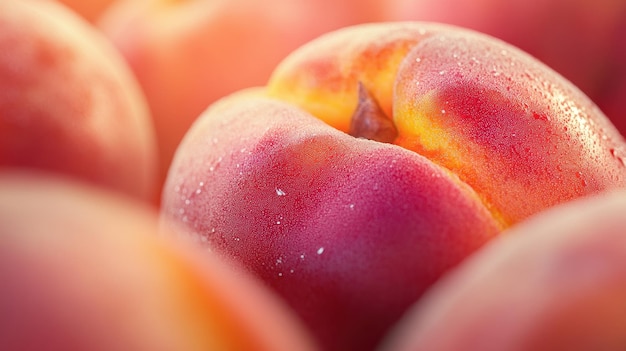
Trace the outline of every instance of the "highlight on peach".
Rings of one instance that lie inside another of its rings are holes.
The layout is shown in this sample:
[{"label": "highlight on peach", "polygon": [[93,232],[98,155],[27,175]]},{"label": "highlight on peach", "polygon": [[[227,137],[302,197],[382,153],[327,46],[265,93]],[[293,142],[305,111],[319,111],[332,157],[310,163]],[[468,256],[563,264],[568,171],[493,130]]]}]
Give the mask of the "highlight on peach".
[{"label": "highlight on peach", "polygon": [[457,0],[430,1],[230,0],[19,0],[0,3],[0,127],[0,349],[23,350],[418,351],[484,350],[489,351],[626,350],[625,258],[626,147],[619,107],[624,71],[622,31],[626,7],[618,1],[513,1],[501,4],[488,0],[469,6]]}]

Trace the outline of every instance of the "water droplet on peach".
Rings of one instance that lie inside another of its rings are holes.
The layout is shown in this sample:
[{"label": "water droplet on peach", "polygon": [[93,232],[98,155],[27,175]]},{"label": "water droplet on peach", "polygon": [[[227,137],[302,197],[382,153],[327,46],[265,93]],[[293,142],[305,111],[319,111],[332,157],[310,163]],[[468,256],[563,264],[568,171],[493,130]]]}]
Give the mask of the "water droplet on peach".
[{"label": "water droplet on peach", "polygon": [[612,148],[610,150],[611,155],[620,162],[621,166],[625,166],[626,165],[626,161],[624,159],[624,152],[622,149],[618,149]]}]

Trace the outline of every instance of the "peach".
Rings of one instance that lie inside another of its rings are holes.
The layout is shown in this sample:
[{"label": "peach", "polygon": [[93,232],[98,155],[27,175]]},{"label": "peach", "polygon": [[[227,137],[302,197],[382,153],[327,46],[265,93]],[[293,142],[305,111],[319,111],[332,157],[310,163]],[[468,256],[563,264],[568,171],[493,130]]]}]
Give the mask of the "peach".
[{"label": "peach", "polygon": [[497,37],[510,43],[533,55],[570,80],[593,100],[613,122],[622,134],[626,134],[626,118],[624,114],[626,105],[626,0],[553,0],[549,1],[535,0],[518,0],[508,1],[486,0],[471,1],[455,0],[392,0],[387,2],[385,17],[389,20],[413,20],[442,22],[474,29]]},{"label": "peach", "polygon": [[0,294],[0,343],[5,350],[150,350],[270,350],[275,351],[314,350],[307,334],[290,311],[257,281],[217,255],[202,254],[189,245],[158,235],[158,222],[156,214],[144,207],[114,195],[66,181],[29,174],[3,172],[0,176],[0,279],[2,283]]},{"label": "peach", "polygon": [[547,207],[609,188],[626,185],[624,159],[626,150],[623,138],[602,112],[577,88],[552,70],[521,51],[494,38],[445,26],[397,23],[392,25],[356,27],[335,33],[307,45],[285,59],[274,73],[267,87],[270,96],[294,103],[338,129],[352,134],[354,112],[360,104],[357,86],[362,85],[369,91],[385,118],[391,121],[397,131],[393,143],[420,154],[452,171],[475,190],[496,218],[507,227]]},{"label": "peach", "polygon": [[210,107],[194,124],[177,150],[163,193],[162,214],[164,221],[179,224],[193,237],[239,261],[279,292],[303,318],[326,350],[372,350],[388,329],[438,278],[502,230],[553,205],[626,185],[626,172],[621,153],[625,145],[620,135],[593,103],[566,80],[518,49],[485,35],[453,27],[419,23],[384,23],[352,27],[328,34],[298,49],[278,66],[266,87],[240,92]]},{"label": "peach", "polygon": [[570,350],[575,351],[622,350],[626,348],[626,224],[626,192],[620,191],[580,200],[546,211],[519,225],[495,239],[432,289],[396,328],[382,350],[405,351],[423,350],[438,351],[451,350],[518,351]]},{"label": "peach", "polygon": [[142,1],[122,1],[108,9],[99,22],[99,26],[123,54],[133,69],[148,99],[156,127],[161,159],[161,182],[165,179],[173,155],[182,138],[194,120],[210,103],[236,90],[266,83],[271,72],[284,56],[302,44],[327,31],[351,24],[381,19],[382,7],[378,0],[345,1],[323,0],[198,0],[191,1],[146,0]]},{"label": "peach", "polygon": [[63,6],[51,1],[1,1],[0,6],[0,60],[0,168],[15,167],[37,169],[64,174],[144,199],[153,199],[155,195],[157,153],[153,127],[144,98],[136,81],[123,59],[104,37],[88,24]]}]

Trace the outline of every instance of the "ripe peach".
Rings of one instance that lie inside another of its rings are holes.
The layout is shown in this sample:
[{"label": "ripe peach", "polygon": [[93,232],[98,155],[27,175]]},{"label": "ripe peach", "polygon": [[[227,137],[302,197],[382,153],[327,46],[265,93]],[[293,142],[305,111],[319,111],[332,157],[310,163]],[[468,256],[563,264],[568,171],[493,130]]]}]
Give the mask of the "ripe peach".
[{"label": "ripe peach", "polygon": [[123,59],[101,34],[69,10],[53,1],[0,1],[0,126],[0,168],[21,167],[40,169],[65,174],[145,199],[154,198],[157,155],[153,126],[141,91]]},{"label": "ripe peach", "polygon": [[622,191],[573,202],[538,215],[495,239],[432,289],[398,326],[384,349],[390,351],[443,350],[526,351],[570,350],[577,351],[616,351],[626,349],[626,235],[626,192]]},{"label": "ripe peach", "polygon": [[321,0],[199,0],[190,1],[144,0],[119,2],[107,11],[99,22],[102,30],[121,51],[133,69],[148,99],[156,127],[161,159],[161,181],[165,179],[173,155],[180,141],[194,120],[210,103],[237,90],[265,83],[274,67],[290,52],[304,43],[325,32],[342,26],[380,19],[381,7],[378,0],[345,1]]},{"label": "ripe peach", "polygon": [[548,207],[583,196],[626,185],[626,171],[620,154],[625,146],[622,138],[601,112],[581,92],[551,70],[515,48],[493,38],[459,28],[419,23],[386,23],[353,27],[323,36],[293,53],[278,66],[266,88],[239,93],[214,105],[196,121],[177,151],[163,192],[162,213],[165,220],[184,225],[192,235],[242,262],[283,296],[310,326],[326,350],[372,350],[385,332],[434,281],[500,231]]},{"label": "ripe peach", "polygon": [[3,350],[150,350],[270,350],[275,351],[314,350],[305,333],[291,312],[257,282],[216,255],[202,255],[190,246],[157,235],[158,223],[156,214],[126,200],[70,182],[18,173],[1,173],[0,178],[0,300],[0,343]]},{"label": "ripe peach", "polygon": [[570,80],[593,100],[613,122],[622,134],[626,134],[626,63],[626,0],[549,0],[518,0],[508,1],[486,0],[471,1],[455,0],[390,0],[384,9],[387,20],[413,20],[442,22],[469,28],[495,36],[512,44],[528,52],[556,70]]}]

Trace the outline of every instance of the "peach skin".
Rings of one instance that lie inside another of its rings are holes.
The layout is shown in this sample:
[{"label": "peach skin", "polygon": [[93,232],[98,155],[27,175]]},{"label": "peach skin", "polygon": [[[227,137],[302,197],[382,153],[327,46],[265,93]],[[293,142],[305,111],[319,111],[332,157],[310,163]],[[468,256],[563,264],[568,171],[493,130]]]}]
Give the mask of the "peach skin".
[{"label": "peach skin", "polygon": [[520,50],[488,36],[454,27],[420,23],[383,23],[352,27],[325,35],[295,51],[278,66],[266,87],[240,92],[213,105],[195,122],[178,149],[163,191],[162,214],[164,221],[179,224],[200,242],[239,261],[279,292],[302,317],[326,350],[373,350],[388,329],[438,278],[502,230],[553,205],[625,185],[626,169],[621,158],[625,142],[607,119],[576,87]]},{"label": "peach skin", "polygon": [[617,351],[626,349],[626,230],[626,192],[622,190],[572,202],[544,212],[519,225],[492,241],[432,289],[397,326],[382,351],[414,351],[418,350],[441,351],[472,350],[495,351],[547,351],[560,350],[583,351]]},{"label": "peach skin", "polygon": [[121,1],[107,10],[99,22],[99,26],[125,57],[135,73],[145,93],[154,117],[161,158],[161,185],[164,180],[175,150],[191,124],[208,105],[222,97],[243,88],[264,84],[274,68],[284,56],[306,42],[323,33],[343,26],[381,19],[382,7],[379,0],[351,0],[345,1],[323,0],[197,0],[176,1],[167,0]]},{"label": "peach skin", "polygon": [[154,200],[156,189],[157,151],[153,127],[144,98],[136,81],[123,59],[104,37],[83,20],[63,6],[53,1],[0,1],[0,168],[30,168],[60,173],[146,200]]},{"label": "peach skin", "polygon": [[518,47],[534,56],[570,80],[598,105],[624,136],[626,132],[626,48],[626,0],[513,0],[509,1],[487,0],[466,1],[462,0],[389,0],[383,11],[387,20],[433,21],[466,27],[495,36]]},{"label": "peach skin", "polygon": [[273,351],[314,350],[309,338],[292,313],[257,281],[218,256],[201,254],[189,245],[158,235],[158,220],[155,213],[126,199],[70,182],[30,174],[1,172],[0,177],[0,280],[4,284],[0,293],[0,344],[3,350],[43,350],[56,351],[103,350],[167,351],[176,350],[201,351],[211,350],[222,351]]}]

